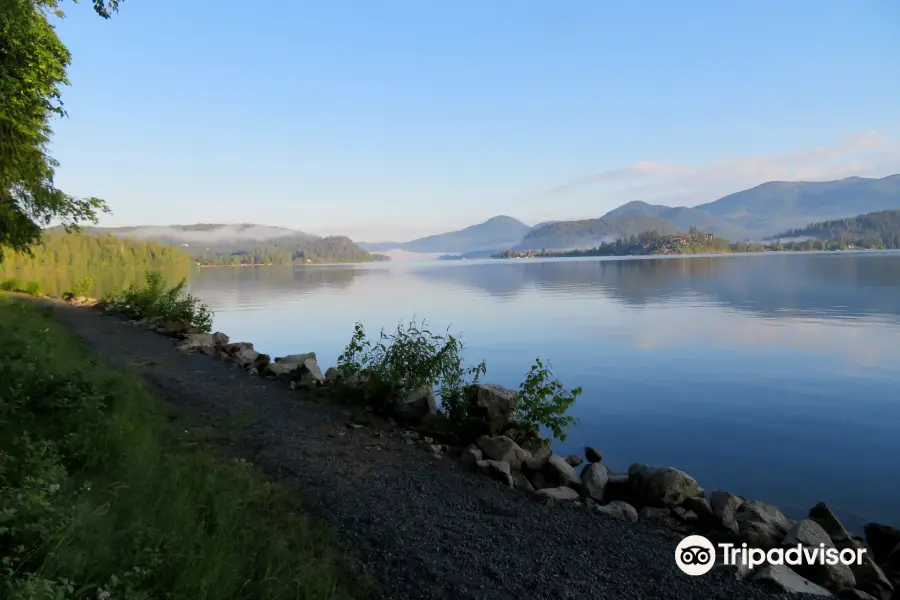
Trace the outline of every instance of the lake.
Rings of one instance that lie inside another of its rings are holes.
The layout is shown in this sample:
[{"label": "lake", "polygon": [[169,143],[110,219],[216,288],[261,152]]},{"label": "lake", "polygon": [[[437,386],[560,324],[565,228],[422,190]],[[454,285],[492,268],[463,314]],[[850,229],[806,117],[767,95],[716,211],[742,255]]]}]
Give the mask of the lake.
[{"label": "lake", "polygon": [[488,361],[487,381],[516,388],[537,356],[552,361],[554,374],[568,387],[582,386],[585,391],[572,410],[582,421],[556,449],[561,454],[580,453],[585,443],[597,447],[613,470],[625,470],[634,461],[679,467],[696,477],[708,490],[720,489],[775,503],[795,518],[823,499],[854,529],[871,520],[900,525],[900,263],[900,253],[761,254],[712,257],[460,261],[284,268],[201,269],[191,280],[191,290],[216,311],[215,328],[274,356],[315,350],[323,369],[333,366],[359,320],[371,334],[417,316],[434,329],[462,333],[467,362]]}]

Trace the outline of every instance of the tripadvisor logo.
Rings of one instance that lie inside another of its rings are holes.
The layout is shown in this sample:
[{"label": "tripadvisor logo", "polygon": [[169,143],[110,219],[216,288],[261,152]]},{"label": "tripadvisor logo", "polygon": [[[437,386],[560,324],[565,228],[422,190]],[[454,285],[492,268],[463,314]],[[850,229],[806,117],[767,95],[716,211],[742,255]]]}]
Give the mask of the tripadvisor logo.
[{"label": "tripadvisor logo", "polygon": [[786,566],[815,565],[861,565],[866,548],[848,548],[841,550],[821,544],[817,546],[804,546],[800,544],[784,548],[764,549],[750,547],[745,543],[738,546],[732,543],[720,543],[716,546],[704,536],[694,535],[684,538],[675,549],[675,561],[680,570],[690,576],[699,576],[708,573],[716,564],[719,557],[719,564],[726,566],[733,565],[737,566],[744,565],[751,569],[763,565]]}]

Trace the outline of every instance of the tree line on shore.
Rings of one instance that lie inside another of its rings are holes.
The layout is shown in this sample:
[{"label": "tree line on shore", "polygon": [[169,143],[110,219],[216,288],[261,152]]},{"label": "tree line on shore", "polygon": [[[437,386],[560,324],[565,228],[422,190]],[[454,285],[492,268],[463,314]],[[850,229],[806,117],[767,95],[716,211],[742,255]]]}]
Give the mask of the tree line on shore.
[{"label": "tree line on shore", "polygon": [[95,235],[60,232],[45,232],[40,242],[26,250],[6,252],[0,264],[1,272],[56,270],[62,269],[89,272],[99,270],[142,270],[174,267],[183,268],[191,264],[189,257],[177,248],[169,247],[154,242],[138,241],[106,235]]},{"label": "tree line on shore", "polygon": [[886,210],[842,219],[813,223],[804,228],[790,230],[779,236],[784,238],[809,236],[824,240],[832,246],[846,247],[852,245],[861,248],[893,249],[900,248],[900,210]]},{"label": "tree line on shore", "polygon": [[495,258],[568,257],[660,255],[665,254],[705,254],[786,251],[820,251],[866,249],[884,250],[900,248],[900,211],[883,211],[865,215],[820,223],[814,223],[805,228],[791,230],[778,237],[791,238],[804,237],[808,239],[785,241],[775,239],[767,243],[738,242],[734,243],[692,226],[687,233],[662,234],[657,231],[650,231],[609,242],[605,242],[594,248],[563,251],[549,250],[505,251]]},{"label": "tree line on shore", "polygon": [[295,245],[271,245],[231,251],[204,251],[195,256],[197,264],[211,266],[282,265],[317,263],[353,262],[368,262],[385,260],[387,257],[366,252],[345,236],[330,236],[321,238],[314,238]]}]

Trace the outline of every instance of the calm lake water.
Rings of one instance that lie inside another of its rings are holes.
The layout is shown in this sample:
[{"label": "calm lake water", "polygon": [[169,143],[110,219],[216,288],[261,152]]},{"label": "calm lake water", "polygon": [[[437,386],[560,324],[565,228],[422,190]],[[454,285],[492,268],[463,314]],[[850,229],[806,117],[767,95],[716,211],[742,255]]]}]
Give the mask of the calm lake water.
[{"label": "calm lake water", "polygon": [[824,499],[855,529],[870,520],[900,524],[900,253],[830,253],[643,259],[574,259],[404,263],[370,265],[200,270],[191,281],[193,291],[216,311],[216,328],[271,355],[316,351],[323,370],[334,364],[358,320],[373,334],[416,316],[436,329],[462,333],[468,362],[488,361],[487,381],[517,387],[536,356],[551,360],[554,373],[569,387],[582,386],[585,392],[573,409],[582,422],[556,450],[562,453],[579,453],[585,443],[598,447],[613,470],[625,470],[632,461],[680,467],[695,476],[708,490],[721,489],[775,503],[796,517]]}]

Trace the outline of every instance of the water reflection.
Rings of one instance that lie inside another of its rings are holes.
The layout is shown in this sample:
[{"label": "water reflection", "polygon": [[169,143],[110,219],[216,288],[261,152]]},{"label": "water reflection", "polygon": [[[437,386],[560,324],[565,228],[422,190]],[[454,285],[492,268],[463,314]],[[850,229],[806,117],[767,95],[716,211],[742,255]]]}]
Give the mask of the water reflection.
[{"label": "water reflection", "polygon": [[744,256],[607,260],[586,259],[493,261],[471,264],[425,265],[411,271],[415,276],[436,284],[446,282],[487,293],[498,298],[509,299],[533,289],[558,294],[560,290],[587,295],[598,292],[632,306],[659,304],[675,299],[700,295],[712,302],[774,318],[808,313],[823,317],[864,317],[874,315],[900,316],[900,253],[879,253],[862,257],[853,253],[828,253],[824,254],[748,255]]},{"label": "water reflection", "polygon": [[[43,294],[53,296],[62,296],[66,291],[71,291],[86,281],[90,284],[85,289],[89,297],[100,298],[106,294],[134,285],[140,285],[144,283],[147,271],[141,270],[95,270],[91,271],[77,270],[61,270],[0,272],[0,280],[14,277],[23,283],[34,282],[38,283]],[[175,285],[182,279],[190,278],[191,274],[189,269],[169,268],[160,271],[167,286]]]}]

